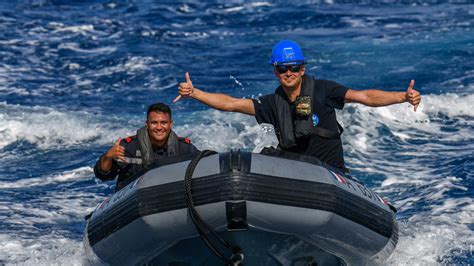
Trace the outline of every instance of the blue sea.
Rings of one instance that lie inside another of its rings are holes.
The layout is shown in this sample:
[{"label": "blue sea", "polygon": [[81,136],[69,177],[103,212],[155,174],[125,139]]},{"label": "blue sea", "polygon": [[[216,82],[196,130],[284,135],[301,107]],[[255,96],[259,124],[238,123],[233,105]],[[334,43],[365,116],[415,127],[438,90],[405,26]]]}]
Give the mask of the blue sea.
[{"label": "blue sea", "polygon": [[397,207],[401,238],[387,265],[474,265],[474,63],[474,5],[457,1],[450,3],[443,1],[361,1],[357,4],[348,4],[343,1],[191,1],[111,0],[81,1],[59,0],[19,0],[0,2],[0,265],[81,265],[84,254],[82,240],[85,222],[83,217],[113,192],[114,182],[103,183],[94,179],[93,166],[98,157],[120,137],[130,136],[145,123],[146,106],[157,101],[169,103],[173,110],[174,128],[178,135],[190,137],[198,148],[223,152],[235,149],[258,152],[265,146],[277,144],[274,132],[269,125],[259,126],[253,117],[216,111],[188,98],[171,105],[178,88],[188,70],[195,86],[205,91],[226,93],[238,97],[253,98],[273,92],[278,83],[268,62],[273,44],[285,38],[299,42],[308,61],[306,72],[318,78],[332,80],[354,89],[374,88],[393,91],[406,91],[411,78],[424,97],[416,113],[408,103],[377,108],[348,103],[337,115],[345,129],[343,140],[346,162],[353,174]]}]

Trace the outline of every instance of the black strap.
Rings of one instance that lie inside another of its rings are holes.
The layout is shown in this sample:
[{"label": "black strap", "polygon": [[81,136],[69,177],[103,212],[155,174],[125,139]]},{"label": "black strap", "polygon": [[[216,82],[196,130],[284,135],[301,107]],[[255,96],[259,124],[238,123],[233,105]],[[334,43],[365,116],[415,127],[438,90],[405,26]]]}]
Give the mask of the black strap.
[{"label": "black strap", "polygon": [[320,127],[312,127],[310,130],[310,134],[313,134],[324,138],[331,139],[338,139],[343,132],[343,129],[341,125],[337,122],[338,130],[339,128],[338,132],[337,132],[330,130],[325,129]]},{"label": "black strap", "polygon": [[[185,180],[184,184],[185,192],[185,198],[188,209],[189,214],[201,238],[209,249],[221,260],[227,264],[225,265],[240,265],[244,258],[243,250],[237,245],[232,245],[219,236],[201,217],[197,211],[196,211],[194,203],[191,192],[191,184],[192,176],[197,165],[199,161],[202,157],[208,156],[216,153],[215,151],[203,150],[190,162],[186,170]],[[210,236],[212,236],[224,247],[231,251],[232,255],[227,259],[222,252],[217,248],[216,244],[211,241]]]}]

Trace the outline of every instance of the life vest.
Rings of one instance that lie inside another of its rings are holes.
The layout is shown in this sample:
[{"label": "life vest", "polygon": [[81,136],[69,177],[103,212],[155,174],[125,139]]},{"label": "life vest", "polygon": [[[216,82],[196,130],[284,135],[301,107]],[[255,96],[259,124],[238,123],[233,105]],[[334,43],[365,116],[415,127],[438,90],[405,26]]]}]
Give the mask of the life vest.
[{"label": "life vest", "polygon": [[[313,125],[313,116],[309,115],[305,117],[297,117],[296,121],[293,121],[293,116],[291,112],[290,104],[288,98],[281,85],[275,90],[275,102],[277,118],[279,126],[279,134],[278,134],[280,146],[281,148],[286,149],[290,148],[296,145],[296,139],[306,136],[315,135],[328,139],[338,139],[343,131],[342,127],[337,123],[338,128],[338,132],[337,132]],[[314,93],[316,89],[316,82],[313,77],[304,75],[302,79],[301,91],[299,96],[309,96],[311,100],[311,109],[314,105]],[[312,110],[311,112],[316,114],[321,117],[319,110]]]},{"label": "life vest", "polygon": [[[152,144],[146,127],[141,127],[137,132],[137,137],[139,144],[140,149],[142,158],[142,167],[147,168],[150,164],[156,160],[156,156],[153,152]],[[171,130],[170,134],[169,134],[166,146],[167,148],[166,150],[168,157],[178,156],[180,153],[178,141],[178,136]]]}]

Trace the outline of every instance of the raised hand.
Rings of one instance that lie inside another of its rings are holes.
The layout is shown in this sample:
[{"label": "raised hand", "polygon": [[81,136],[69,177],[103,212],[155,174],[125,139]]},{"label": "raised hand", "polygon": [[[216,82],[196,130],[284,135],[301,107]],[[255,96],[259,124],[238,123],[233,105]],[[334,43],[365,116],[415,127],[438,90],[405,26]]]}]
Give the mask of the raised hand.
[{"label": "raised hand", "polygon": [[120,138],[118,138],[118,139],[114,144],[107,152],[105,155],[106,158],[115,160],[121,162],[125,162],[125,149],[124,147],[120,145],[120,143],[122,139]]},{"label": "raised hand", "polygon": [[408,102],[414,106],[414,109],[415,113],[418,106],[421,101],[421,96],[419,92],[414,89],[414,87],[415,81],[413,80],[412,79],[408,87],[406,95],[406,99]]},{"label": "raised hand", "polygon": [[181,99],[183,97],[190,97],[192,94],[194,90],[194,88],[188,72],[186,72],[185,75],[186,82],[179,83],[178,92],[179,95],[173,100],[173,103],[175,103]]}]

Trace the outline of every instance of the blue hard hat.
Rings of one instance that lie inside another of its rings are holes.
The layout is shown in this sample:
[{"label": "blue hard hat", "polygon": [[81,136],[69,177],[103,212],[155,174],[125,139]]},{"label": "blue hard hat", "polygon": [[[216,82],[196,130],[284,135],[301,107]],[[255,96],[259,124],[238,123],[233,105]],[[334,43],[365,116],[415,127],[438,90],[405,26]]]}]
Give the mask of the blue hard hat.
[{"label": "blue hard hat", "polygon": [[289,40],[282,40],[276,44],[273,48],[271,56],[269,63],[275,66],[281,64],[285,65],[298,64],[305,64],[306,62],[300,47],[297,43]]}]

